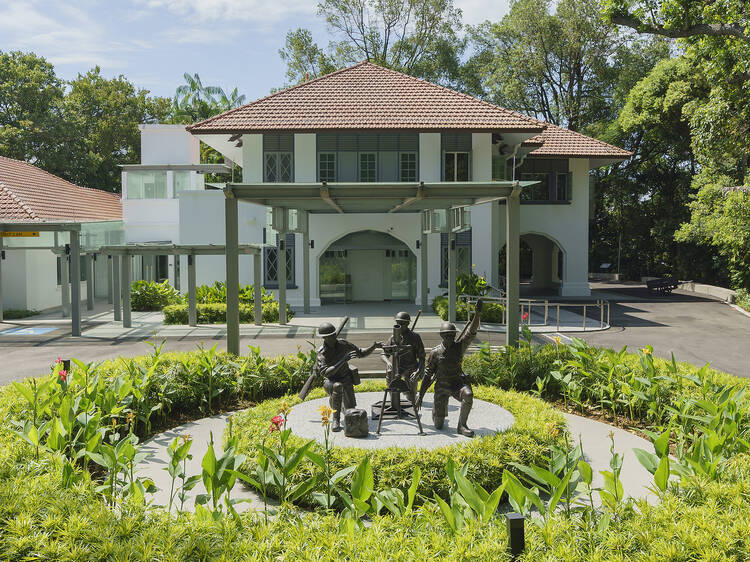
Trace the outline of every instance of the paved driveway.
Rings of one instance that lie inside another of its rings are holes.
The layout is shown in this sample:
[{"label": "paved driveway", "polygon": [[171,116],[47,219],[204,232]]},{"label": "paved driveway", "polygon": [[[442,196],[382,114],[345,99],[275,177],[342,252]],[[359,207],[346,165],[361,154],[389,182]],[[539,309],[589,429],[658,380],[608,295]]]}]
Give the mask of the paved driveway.
[{"label": "paved driveway", "polygon": [[656,355],[669,358],[672,351],[677,360],[699,365],[710,363],[714,368],[744,377],[750,376],[750,318],[724,303],[679,290],[669,296],[659,297],[651,296],[643,286],[619,286],[606,289],[618,299],[611,309],[611,329],[603,332],[592,332],[577,335],[592,344],[619,349],[626,344],[632,351],[652,344]]}]

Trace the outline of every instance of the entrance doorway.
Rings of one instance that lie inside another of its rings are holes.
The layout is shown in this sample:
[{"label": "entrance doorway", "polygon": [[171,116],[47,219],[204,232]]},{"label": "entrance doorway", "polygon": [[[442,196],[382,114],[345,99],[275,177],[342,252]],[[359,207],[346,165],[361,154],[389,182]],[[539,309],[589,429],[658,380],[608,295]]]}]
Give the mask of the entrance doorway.
[{"label": "entrance doorway", "polygon": [[405,244],[388,234],[371,230],[365,230],[346,235],[330,245],[320,258],[319,265],[319,276],[320,298],[322,303],[404,301],[413,301],[416,297],[416,257]]}]

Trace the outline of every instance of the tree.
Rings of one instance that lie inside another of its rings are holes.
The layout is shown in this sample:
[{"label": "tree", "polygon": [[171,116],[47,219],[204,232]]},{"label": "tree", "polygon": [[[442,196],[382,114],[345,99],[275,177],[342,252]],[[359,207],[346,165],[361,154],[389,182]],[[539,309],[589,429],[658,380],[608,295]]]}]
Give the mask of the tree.
[{"label": "tree", "polygon": [[478,71],[483,88],[491,100],[498,104],[574,130],[581,130],[586,126],[609,116],[612,89],[617,77],[612,61],[622,42],[615,29],[601,21],[599,0],[561,0],[554,14],[550,13],[551,0],[518,0],[512,4],[510,12],[498,23],[486,22],[471,30],[475,53],[471,61]]},{"label": "tree", "polygon": [[316,77],[341,67],[364,60],[430,80],[449,82],[457,77],[452,73],[457,70],[463,45],[457,34],[461,28],[461,12],[453,6],[452,0],[323,0],[318,6],[318,15],[325,18],[332,39],[326,49],[319,47],[313,40],[309,31],[301,28],[287,34],[285,47],[280,50],[280,56],[287,64],[287,80],[292,84]]},{"label": "tree", "polygon": [[192,123],[206,119],[220,113],[240,106],[245,103],[246,95],[240,95],[236,87],[228,95],[221,87],[213,86],[204,86],[200,77],[197,73],[193,75],[186,73],[184,75],[185,83],[177,87],[172,103],[173,107],[173,121],[180,123]]},{"label": "tree", "polygon": [[745,0],[713,0],[702,2],[691,0],[605,0],[603,11],[606,18],[612,23],[632,28],[641,33],[656,34],[672,38],[693,38],[697,36],[718,37],[731,37],[750,42],[750,4]]},{"label": "tree", "polygon": [[140,157],[140,136],[138,128],[139,123],[163,122],[169,119],[171,112],[171,101],[163,98],[149,98],[147,90],[138,89],[123,76],[110,79],[102,77],[98,66],[84,74],[79,74],[77,78],[70,82],[70,90],[63,101],[63,116],[69,131],[70,159],[60,169],[48,170],[77,184],[119,193],[121,176],[120,164],[138,162]]},{"label": "tree", "polygon": [[62,83],[55,74],[53,66],[44,59],[32,53],[24,53],[17,51],[6,53],[0,52],[0,154],[8,157],[26,161],[32,161],[43,166],[50,160],[54,160],[59,142],[61,119],[61,105],[64,94]]}]

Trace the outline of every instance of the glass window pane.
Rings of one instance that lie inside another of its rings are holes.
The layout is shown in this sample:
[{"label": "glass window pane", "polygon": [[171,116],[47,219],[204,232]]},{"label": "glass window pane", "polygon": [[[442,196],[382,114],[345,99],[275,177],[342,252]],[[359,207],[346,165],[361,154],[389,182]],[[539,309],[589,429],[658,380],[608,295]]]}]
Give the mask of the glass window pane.
[{"label": "glass window pane", "polygon": [[336,181],[336,175],[335,171],[336,167],[335,153],[319,153],[319,181],[333,182]]},{"label": "glass window pane", "polygon": [[280,153],[278,159],[279,164],[278,173],[279,181],[288,183],[293,181],[292,153]]},{"label": "glass window pane", "polygon": [[405,182],[413,182],[417,181],[417,155],[414,153],[402,153],[400,156],[400,181]]},{"label": "glass window pane", "polygon": [[360,182],[376,182],[376,155],[373,153],[360,153]]},{"label": "glass window pane", "polygon": [[127,185],[127,199],[143,199],[144,196],[143,191],[143,181],[142,174],[137,172],[128,172],[126,177]]},{"label": "glass window pane", "polygon": [[456,154],[456,181],[469,181],[469,154],[465,152],[461,152]]},{"label": "glass window pane", "polygon": [[178,195],[178,194],[184,191],[190,190],[191,175],[191,171],[173,171],[174,185],[174,191],[175,199]]},{"label": "glass window pane", "polygon": [[277,153],[265,153],[264,156],[265,161],[264,166],[264,182],[278,182],[277,165]]},{"label": "glass window pane", "polygon": [[455,153],[445,153],[445,166],[444,181],[456,181],[456,157]]}]

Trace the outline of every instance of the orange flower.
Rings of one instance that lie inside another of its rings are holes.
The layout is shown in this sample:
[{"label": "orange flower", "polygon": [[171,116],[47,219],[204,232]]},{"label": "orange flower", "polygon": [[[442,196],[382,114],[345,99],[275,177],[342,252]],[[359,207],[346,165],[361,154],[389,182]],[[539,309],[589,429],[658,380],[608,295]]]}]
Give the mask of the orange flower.
[{"label": "orange flower", "polygon": [[331,417],[335,411],[326,405],[322,405],[318,408],[321,414],[321,421],[323,426],[328,426],[330,422]]}]

